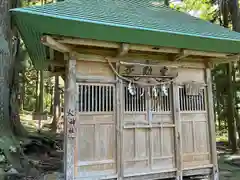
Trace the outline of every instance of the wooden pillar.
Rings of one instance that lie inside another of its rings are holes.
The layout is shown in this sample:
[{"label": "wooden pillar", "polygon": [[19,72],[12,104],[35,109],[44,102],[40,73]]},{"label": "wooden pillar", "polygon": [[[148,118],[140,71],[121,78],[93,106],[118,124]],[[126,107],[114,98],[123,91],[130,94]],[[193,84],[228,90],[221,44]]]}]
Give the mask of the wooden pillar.
[{"label": "wooden pillar", "polygon": [[210,143],[211,159],[213,166],[213,175],[211,178],[211,180],[219,180],[218,161],[217,157],[216,140],[215,128],[214,115],[214,109],[213,98],[212,85],[212,81],[211,70],[208,66],[205,71],[205,81],[207,85],[207,103],[208,117],[209,133]]},{"label": "wooden pillar", "polygon": [[179,91],[178,86],[175,81],[171,84],[171,88],[172,94],[171,92],[172,99],[171,97],[172,103],[172,110],[175,127],[174,139],[176,148],[175,149],[175,161],[177,169],[177,180],[182,180],[183,178],[183,172],[182,174],[183,166],[182,150],[182,146],[181,135],[182,135],[181,131],[181,127],[180,110],[179,95]]},{"label": "wooden pillar", "polygon": [[[123,179],[124,173],[124,168],[123,149],[123,101],[124,97],[123,86],[123,80],[118,77],[116,77],[117,82],[116,85],[116,118],[117,124],[116,122],[117,136],[116,146],[117,156],[116,158],[117,164],[118,180],[119,180]],[[120,65],[118,61],[116,65],[119,72],[119,67]]]},{"label": "wooden pillar", "polygon": [[74,168],[75,162],[75,148],[76,142],[75,144],[76,134],[76,129],[75,125],[76,121],[76,112],[77,108],[76,107],[77,105],[76,100],[77,102],[76,96],[77,92],[76,91],[76,61],[74,58],[70,57],[67,64],[66,71],[65,92],[65,110],[64,114],[65,126],[66,126],[65,131],[65,163],[65,180],[74,180],[75,174],[75,166]]}]

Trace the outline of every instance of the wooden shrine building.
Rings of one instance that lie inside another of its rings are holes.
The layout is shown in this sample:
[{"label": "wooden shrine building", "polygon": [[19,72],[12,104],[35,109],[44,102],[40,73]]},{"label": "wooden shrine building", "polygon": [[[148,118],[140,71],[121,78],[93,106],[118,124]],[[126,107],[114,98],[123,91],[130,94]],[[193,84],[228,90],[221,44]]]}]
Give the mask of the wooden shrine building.
[{"label": "wooden shrine building", "polygon": [[184,177],[203,175],[208,175],[210,179],[218,180],[218,166],[217,161],[211,75],[211,68],[216,64],[238,60],[240,51],[240,34],[166,7],[157,1],[147,0],[68,0],[40,6],[11,9],[12,18],[19,31],[34,64],[37,69],[47,69],[62,76],[65,80],[65,172],[65,180],[77,180],[88,179],[92,180],[115,179],[119,180],[128,179],[135,180],[144,179],[148,180],[174,178],[180,180]]}]

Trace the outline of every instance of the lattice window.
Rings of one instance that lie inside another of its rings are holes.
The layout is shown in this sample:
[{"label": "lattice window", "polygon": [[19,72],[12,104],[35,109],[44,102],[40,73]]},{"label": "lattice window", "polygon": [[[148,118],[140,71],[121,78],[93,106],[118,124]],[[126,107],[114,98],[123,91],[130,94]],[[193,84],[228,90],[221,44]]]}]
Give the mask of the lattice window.
[{"label": "lattice window", "polygon": [[114,87],[110,85],[95,85],[81,84],[83,85],[79,85],[79,112],[109,112],[113,111],[113,109],[114,103],[113,105],[114,99]]},{"label": "lattice window", "polygon": [[204,111],[206,110],[205,97],[205,89],[203,88],[200,89],[198,94],[196,95],[187,95],[184,87],[180,87],[179,90],[179,97],[180,107],[180,111]]},{"label": "lattice window", "polygon": [[124,87],[124,94],[125,100],[124,98],[125,111],[133,111],[137,112],[146,111],[146,93],[144,88],[139,87],[135,87],[135,95],[130,94],[129,90],[128,92],[128,86]]},{"label": "lattice window", "polygon": [[161,88],[163,87],[158,87],[157,89],[157,93],[156,95],[158,96],[154,97],[153,95],[154,91],[153,93],[153,88],[151,88],[152,92],[151,103],[151,108],[152,106],[151,110],[157,112],[166,112],[171,110],[170,99],[170,90],[169,86],[164,86],[164,89]]}]

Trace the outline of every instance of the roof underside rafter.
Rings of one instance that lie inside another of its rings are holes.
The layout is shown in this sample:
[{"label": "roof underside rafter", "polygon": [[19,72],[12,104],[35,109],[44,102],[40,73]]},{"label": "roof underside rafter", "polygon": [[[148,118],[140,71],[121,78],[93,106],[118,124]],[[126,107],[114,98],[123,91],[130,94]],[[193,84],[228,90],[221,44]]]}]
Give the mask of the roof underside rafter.
[{"label": "roof underside rafter", "polygon": [[69,0],[58,3],[26,8],[19,8],[11,10],[13,17],[28,50],[29,54],[37,68],[42,68],[46,59],[45,47],[41,44],[40,39],[44,34],[55,35],[79,38],[113,42],[146,45],[203,51],[207,51],[234,54],[240,53],[240,34],[211,23],[190,16],[181,12],[176,11],[163,6],[158,6],[150,0],[104,0]]}]

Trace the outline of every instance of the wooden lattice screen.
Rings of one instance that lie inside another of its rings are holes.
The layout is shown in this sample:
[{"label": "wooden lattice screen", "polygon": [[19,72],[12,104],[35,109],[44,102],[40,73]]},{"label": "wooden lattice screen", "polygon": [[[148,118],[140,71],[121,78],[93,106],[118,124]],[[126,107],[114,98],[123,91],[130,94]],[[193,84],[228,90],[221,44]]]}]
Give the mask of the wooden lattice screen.
[{"label": "wooden lattice screen", "polygon": [[[151,111],[156,112],[166,112],[171,111],[170,98],[170,90],[169,86],[163,85],[159,87],[158,88],[157,95],[156,97],[152,96],[151,99],[152,99],[151,104]],[[163,91],[162,88],[166,88],[166,95]],[[153,93],[153,91],[154,87],[153,86],[150,90],[151,93]]]},{"label": "wooden lattice screen", "polygon": [[136,93],[135,95],[131,95],[128,90],[128,88],[126,85],[124,88],[124,93],[125,111],[132,112],[139,112],[146,111],[146,94],[144,88],[138,87],[135,88]]},{"label": "wooden lattice screen", "polygon": [[80,85],[79,86],[79,112],[112,112],[113,110],[113,105],[114,97],[113,90],[113,86],[106,85],[102,84],[101,85],[97,84],[82,84]]},{"label": "wooden lattice screen", "polygon": [[205,98],[205,89],[201,88],[199,93],[195,95],[188,95],[186,92],[184,87],[180,87],[179,89],[179,93],[180,109],[182,111],[206,111]]}]

